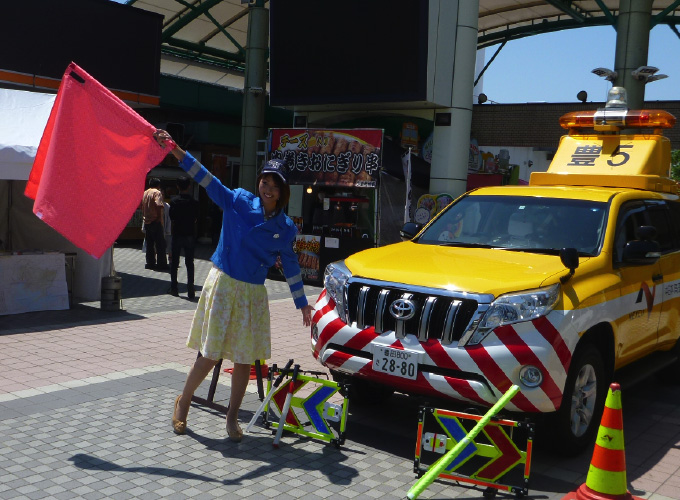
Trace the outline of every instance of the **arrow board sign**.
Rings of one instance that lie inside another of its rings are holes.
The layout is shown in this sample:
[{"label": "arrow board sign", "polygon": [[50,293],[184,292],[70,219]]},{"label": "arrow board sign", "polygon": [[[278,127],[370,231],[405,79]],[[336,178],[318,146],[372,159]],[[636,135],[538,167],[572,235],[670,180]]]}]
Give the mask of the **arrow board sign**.
[{"label": "arrow board sign", "polygon": [[[528,494],[528,487],[534,430],[533,424],[502,419],[493,419],[485,426],[480,434],[462,450],[439,476],[439,478],[474,484],[525,496]],[[427,407],[420,407],[414,466],[414,471],[420,477],[438,460],[466,436],[483,416]]]}]

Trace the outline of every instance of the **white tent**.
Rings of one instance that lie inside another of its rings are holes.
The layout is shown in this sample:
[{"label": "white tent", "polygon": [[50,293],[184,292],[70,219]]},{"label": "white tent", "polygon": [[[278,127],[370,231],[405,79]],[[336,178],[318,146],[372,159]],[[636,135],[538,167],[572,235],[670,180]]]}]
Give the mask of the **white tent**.
[{"label": "white tent", "polygon": [[101,277],[109,276],[112,266],[111,252],[107,252],[99,259],[95,259],[71,243],[38,218],[32,212],[33,201],[23,194],[40,140],[56,95],[6,89],[0,89],[0,251],[17,252],[32,250],[53,251],[76,254],[73,296],[78,299],[89,301],[99,300],[101,295]]}]

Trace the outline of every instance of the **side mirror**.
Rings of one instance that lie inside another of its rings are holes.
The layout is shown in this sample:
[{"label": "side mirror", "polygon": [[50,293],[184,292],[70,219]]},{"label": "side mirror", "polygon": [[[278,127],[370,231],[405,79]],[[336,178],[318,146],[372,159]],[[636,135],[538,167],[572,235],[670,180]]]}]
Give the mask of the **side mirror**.
[{"label": "side mirror", "polygon": [[654,241],[640,240],[635,240],[627,243],[623,251],[623,260],[625,263],[642,265],[655,263],[660,257],[660,248],[658,243]]},{"label": "side mirror", "polygon": [[562,264],[567,268],[573,271],[579,266],[579,259],[578,252],[576,248],[562,248],[559,253]]},{"label": "side mirror", "polygon": [[623,262],[629,264],[643,265],[655,263],[660,257],[660,248],[659,243],[653,240],[657,233],[656,227],[651,226],[640,226],[638,229],[639,240],[628,241],[625,246],[623,252]]},{"label": "side mirror", "polygon": [[402,241],[410,240],[414,238],[417,233],[422,229],[423,225],[413,222],[409,222],[404,224],[404,225],[400,231],[400,236],[402,239]]},{"label": "side mirror", "polygon": [[562,248],[559,254],[562,264],[569,270],[569,274],[565,275],[560,278],[561,283],[566,283],[574,274],[575,270],[579,265],[579,259],[578,252],[576,248]]}]

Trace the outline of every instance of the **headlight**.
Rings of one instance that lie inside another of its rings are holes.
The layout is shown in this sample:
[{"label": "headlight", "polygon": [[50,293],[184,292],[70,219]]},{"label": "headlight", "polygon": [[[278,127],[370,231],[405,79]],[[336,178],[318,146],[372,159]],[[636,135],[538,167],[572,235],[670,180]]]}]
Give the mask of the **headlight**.
[{"label": "headlight", "polygon": [[500,296],[491,304],[471,338],[468,344],[478,344],[494,329],[500,326],[527,321],[546,315],[553,309],[559,297],[560,284],[556,284],[548,287]]},{"label": "headlight", "polygon": [[351,273],[341,260],[330,264],[326,268],[324,276],[324,286],[327,292],[334,301],[336,305],[336,310],[343,322],[347,323],[346,298],[346,286],[347,282],[351,276]]}]

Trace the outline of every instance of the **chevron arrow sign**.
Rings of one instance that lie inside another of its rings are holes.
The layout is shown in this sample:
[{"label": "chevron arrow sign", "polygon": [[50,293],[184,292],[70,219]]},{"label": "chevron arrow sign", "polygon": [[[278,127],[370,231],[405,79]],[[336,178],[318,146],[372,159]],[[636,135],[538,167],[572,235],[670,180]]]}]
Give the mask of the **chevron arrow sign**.
[{"label": "chevron arrow sign", "polygon": [[[439,477],[505,491],[517,494],[527,495],[531,460],[534,429],[530,422],[519,422],[501,419],[495,419],[485,426],[480,434],[463,449]],[[461,441],[482,417],[478,415],[426,407],[420,407],[414,471],[420,476],[443,455]]]}]

